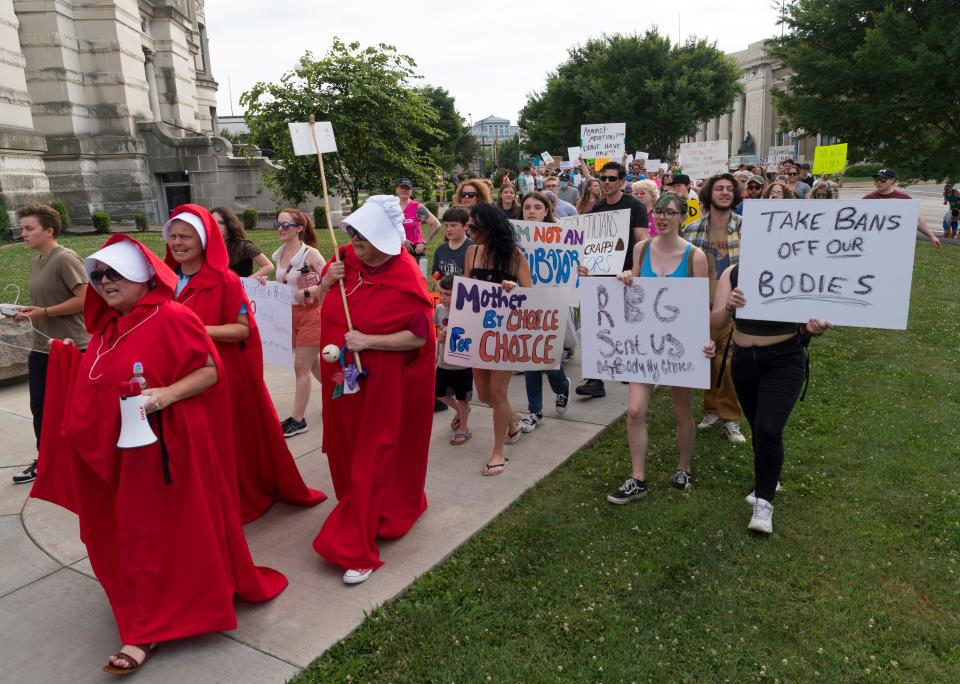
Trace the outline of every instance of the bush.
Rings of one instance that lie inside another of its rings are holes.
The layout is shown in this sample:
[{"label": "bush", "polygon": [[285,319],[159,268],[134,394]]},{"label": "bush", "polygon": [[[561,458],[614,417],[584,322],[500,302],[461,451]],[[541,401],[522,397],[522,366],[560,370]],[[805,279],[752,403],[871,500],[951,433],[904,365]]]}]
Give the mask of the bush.
[{"label": "bush", "polygon": [[325,210],[323,205],[316,205],[313,211],[313,216],[315,227],[318,232],[327,230],[327,223]]},{"label": "bush", "polygon": [[58,212],[61,218],[61,230],[65,232],[69,230],[72,224],[72,221],[66,206],[61,202],[56,201],[51,203],[50,207]]},{"label": "bush", "polygon": [[871,177],[877,173],[882,166],[882,164],[864,163],[848,165],[843,175],[853,177]]},{"label": "bush", "polygon": [[455,190],[452,188],[444,191],[444,202],[448,204],[452,202],[453,198],[453,194]]},{"label": "bush", "polygon": [[430,188],[424,188],[422,192],[422,203],[429,203],[432,199],[432,192]]},{"label": "bush", "polygon": [[439,216],[439,203],[431,201],[425,203],[426,208],[435,216]]},{"label": "bush", "polygon": [[109,216],[106,212],[99,211],[91,214],[91,220],[97,233],[110,233],[111,220]]},{"label": "bush", "polygon": [[252,230],[257,227],[258,217],[258,213],[256,209],[252,208],[246,208],[242,214],[242,222],[245,230]]},{"label": "bush", "polygon": [[146,215],[142,213],[137,213],[134,217],[135,224],[138,231],[143,232],[147,230],[147,220]]},{"label": "bush", "polygon": [[5,241],[12,240],[12,234],[10,230],[11,223],[7,208],[6,203],[2,195],[0,195],[0,240]]}]

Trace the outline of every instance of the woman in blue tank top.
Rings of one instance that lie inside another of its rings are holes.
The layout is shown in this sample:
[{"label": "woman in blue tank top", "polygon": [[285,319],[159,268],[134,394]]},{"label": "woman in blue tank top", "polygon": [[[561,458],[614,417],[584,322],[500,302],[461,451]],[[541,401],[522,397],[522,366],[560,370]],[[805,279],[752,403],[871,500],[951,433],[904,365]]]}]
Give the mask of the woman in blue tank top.
[{"label": "woman in blue tank top", "polygon": [[[652,213],[658,235],[635,245],[632,270],[621,273],[617,278],[627,286],[632,286],[635,277],[708,277],[708,267],[705,254],[682,238],[680,232],[687,207],[686,198],[669,191],[660,197]],[[610,503],[625,504],[647,494],[645,459],[648,444],[647,409],[657,385],[631,382],[629,386],[627,425],[632,471],[621,487],[606,498]],[[695,431],[692,409],[692,388],[672,387],[671,393],[676,424],[679,456],[677,470],[671,478],[672,485],[681,490],[690,489],[693,480],[690,469],[694,445]],[[710,340],[703,350],[705,357],[710,358],[715,354],[715,343]]]}]

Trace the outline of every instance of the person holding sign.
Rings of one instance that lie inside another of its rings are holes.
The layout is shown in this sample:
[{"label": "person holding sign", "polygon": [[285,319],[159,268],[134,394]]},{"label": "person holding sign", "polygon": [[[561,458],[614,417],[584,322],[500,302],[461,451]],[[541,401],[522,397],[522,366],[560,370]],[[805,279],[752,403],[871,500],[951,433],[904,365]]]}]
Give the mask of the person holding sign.
[{"label": "person holding sign", "polygon": [[[321,344],[341,349],[341,362],[351,352],[355,363],[360,353],[364,377],[350,379],[344,373],[359,369],[339,363],[323,363],[323,451],[327,454],[338,503],[324,523],[313,543],[314,550],[329,562],[344,569],[343,583],[356,584],[367,580],[374,570],[382,566],[376,539],[398,539],[409,531],[427,506],[424,486],[433,417],[436,351],[431,301],[416,261],[402,246],[405,236],[402,211],[396,196],[374,195],[340,224],[352,241],[339,251],[340,259],[330,262],[323,273],[321,287],[329,295],[323,298]],[[345,285],[345,296],[330,292],[340,281]]]},{"label": "person holding sign", "polygon": [[[478,204],[470,210],[470,229],[476,244],[468,248],[465,277],[500,284],[508,292],[518,285],[522,287],[533,287],[528,262],[517,245],[513,227],[495,206],[487,204]],[[494,444],[492,452],[482,472],[483,476],[495,476],[501,474],[508,464],[503,448],[504,444],[516,444],[522,433],[519,423],[519,417],[510,407],[508,394],[512,371],[474,368],[474,382],[479,399],[493,408],[494,428]]]},{"label": "person holding sign", "polygon": [[[909,194],[895,189],[896,173],[892,168],[881,168],[873,178],[876,190],[863,196],[863,199],[912,199]],[[917,230],[929,238],[934,247],[940,247],[940,241],[929,227],[924,217],[920,215],[918,221]]]},{"label": "person holding sign", "polygon": [[773,500],[777,491],[784,460],[783,432],[807,375],[806,348],[810,336],[820,336],[832,324],[813,318],[802,324],[737,318],[736,311],[747,303],[744,292],[738,285],[739,265],[732,265],[724,271],[718,284],[711,314],[711,326],[718,329],[733,324],[733,351],[730,364],[737,395],[751,428],[755,476],[754,489],[747,497],[747,502],[753,506],[753,514],[748,525],[749,530],[767,534],[772,534]]},{"label": "person holding sign", "polygon": [[[707,260],[703,252],[679,236],[686,209],[686,197],[668,191],[658,201],[653,213],[658,236],[635,245],[632,268],[616,276],[626,287],[631,287],[636,277],[707,277]],[[627,409],[627,429],[631,460],[631,473],[618,490],[607,496],[607,500],[614,504],[625,504],[646,495],[648,488],[646,481],[645,460],[648,445],[647,412],[650,400],[657,386],[652,384],[630,382]],[[692,388],[672,387],[671,394],[679,455],[677,470],[671,478],[671,483],[676,489],[687,490],[692,486],[691,462],[695,438],[695,433],[692,409]],[[704,357],[710,358],[715,355],[715,344],[711,339],[703,348]]]}]

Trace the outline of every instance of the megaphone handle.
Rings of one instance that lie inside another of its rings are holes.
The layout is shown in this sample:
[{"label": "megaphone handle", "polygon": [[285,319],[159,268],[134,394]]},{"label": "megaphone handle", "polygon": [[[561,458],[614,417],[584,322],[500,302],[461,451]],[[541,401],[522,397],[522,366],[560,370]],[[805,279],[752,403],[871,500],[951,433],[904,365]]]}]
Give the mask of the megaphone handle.
[{"label": "megaphone handle", "polygon": [[163,410],[158,410],[148,415],[148,421],[155,417],[157,435],[160,446],[161,452],[162,469],[165,484],[172,484],[169,462],[169,453],[164,439],[162,421]]}]

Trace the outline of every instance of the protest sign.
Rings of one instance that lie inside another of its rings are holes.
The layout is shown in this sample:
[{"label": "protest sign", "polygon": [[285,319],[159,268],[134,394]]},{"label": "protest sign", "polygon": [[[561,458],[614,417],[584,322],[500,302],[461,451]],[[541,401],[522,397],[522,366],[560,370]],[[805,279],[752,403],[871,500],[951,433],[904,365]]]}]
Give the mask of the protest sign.
[{"label": "protest sign", "polygon": [[590,124],[581,126],[580,140],[583,156],[593,158],[604,157],[619,160],[625,155],[625,123],[606,123],[602,124]]},{"label": "protest sign", "polygon": [[559,168],[562,170],[567,170],[576,168],[575,162],[571,161],[561,161],[559,164]]},{"label": "protest sign", "polygon": [[[314,155],[318,152],[314,144],[310,129],[310,124],[306,122],[288,123],[295,156]],[[337,151],[336,143],[331,122],[315,122],[315,128],[317,143],[321,153]]]},{"label": "protest sign", "polygon": [[563,351],[563,343],[570,303],[561,288],[515,288],[508,293],[504,291],[501,285],[457,276],[454,282],[443,358],[448,364],[464,367],[517,371],[554,369],[560,365]]},{"label": "protest sign", "polygon": [[739,281],[747,302],[737,315],[749,319],[804,322],[813,317],[839,325],[899,329],[904,329],[907,323],[919,209],[919,200],[753,200],[744,203]]},{"label": "protest sign", "polygon": [[573,231],[579,238],[579,263],[587,268],[590,275],[614,275],[621,270],[626,257],[630,226],[630,210],[624,209],[615,211],[599,212],[560,218],[556,221],[562,228]]},{"label": "protest sign", "polygon": [[767,157],[767,164],[776,166],[778,164],[787,159],[792,159],[793,155],[793,149],[791,145],[786,145],[782,146],[770,146]]},{"label": "protest sign", "polygon": [[548,151],[544,151],[541,155],[541,159],[547,164],[552,164],[554,160],[552,156]]},{"label": "protest sign", "polygon": [[684,173],[688,174],[692,179],[705,179],[717,174],[728,172],[728,140],[703,142],[681,143],[680,152]]},{"label": "protest sign", "polygon": [[647,152],[636,151],[635,156],[634,154],[634,159],[638,161],[643,161],[649,159],[649,153]]},{"label": "protest sign", "polygon": [[710,360],[704,357],[703,348],[710,341],[708,290],[708,278],[635,278],[631,288],[612,278],[585,278],[580,288],[581,300],[582,342],[581,349],[583,377],[706,389],[710,388]]},{"label": "protest sign", "polygon": [[683,221],[683,225],[684,227],[700,218],[701,214],[700,203],[698,199],[690,198],[688,196],[687,203],[687,214]]},{"label": "protest sign", "polygon": [[293,370],[292,319],[293,289],[288,285],[271,281],[261,285],[256,278],[246,277],[240,279],[251,305],[249,313],[253,316],[259,330],[264,362],[289,370]]},{"label": "protest sign", "polygon": [[567,155],[569,160],[575,162],[580,159],[583,150],[579,147],[567,147],[568,155]]},{"label": "protest sign", "polygon": [[660,170],[661,165],[661,161],[658,159],[651,159],[647,158],[645,161],[645,171],[649,173],[653,173]]},{"label": "protest sign", "polygon": [[833,145],[816,147],[813,166],[812,173],[817,174],[824,174],[841,173],[846,169],[847,143]]},{"label": "protest sign", "polygon": [[608,157],[598,157],[593,159],[594,170],[599,173],[604,165],[609,162],[614,160]]},{"label": "protest sign", "polygon": [[634,159],[633,155],[628,154],[625,159],[624,162],[625,165],[628,166],[634,161]]},{"label": "protest sign", "polygon": [[667,163],[661,162],[659,166],[659,170],[663,173],[666,173],[669,169],[669,164]]}]

